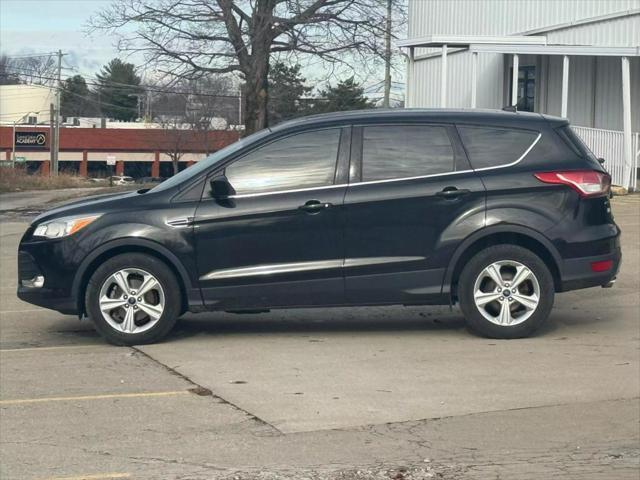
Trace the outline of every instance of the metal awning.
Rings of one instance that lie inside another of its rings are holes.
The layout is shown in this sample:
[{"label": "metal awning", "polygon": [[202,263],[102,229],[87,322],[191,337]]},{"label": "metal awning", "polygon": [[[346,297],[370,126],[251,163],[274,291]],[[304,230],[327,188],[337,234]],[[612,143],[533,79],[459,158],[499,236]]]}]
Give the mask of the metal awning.
[{"label": "metal awning", "polygon": [[529,45],[535,46],[547,44],[546,36],[542,35],[518,36],[519,35],[505,36],[488,36],[466,35],[430,35],[428,36],[403,40],[397,43],[400,47],[409,48],[427,48],[447,46],[456,48],[461,47],[469,47],[472,45]]},{"label": "metal awning", "polygon": [[511,43],[512,44],[472,44],[468,45],[470,51],[482,53],[524,54],[541,55],[558,55],[581,56],[612,56],[625,57],[640,56],[640,47],[595,46],[587,45],[560,45],[554,44],[550,45],[546,44],[542,45],[527,45]]}]

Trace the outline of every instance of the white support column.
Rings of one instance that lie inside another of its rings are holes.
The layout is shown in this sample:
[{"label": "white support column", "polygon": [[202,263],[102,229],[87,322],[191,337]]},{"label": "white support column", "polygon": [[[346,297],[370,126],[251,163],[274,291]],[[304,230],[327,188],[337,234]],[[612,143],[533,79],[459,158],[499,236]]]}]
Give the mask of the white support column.
[{"label": "white support column", "polygon": [[478,56],[478,52],[472,52],[472,75],[471,98],[471,108],[477,108],[477,84]]},{"label": "white support column", "polygon": [[518,82],[519,62],[519,58],[518,54],[514,54],[513,57],[512,74],[511,97],[511,105],[516,107],[518,99]]},{"label": "white support column", "polygon": [[408,72],[406,86],[407,84],[405,103],[405,107],[413,107],[413,91],[415,88],[416,81],[414,73],[414,69],[415,57],[414,48],[410,46],[409,51],[407,67]]},{"label": "white support column", "polygon": [[441,95],[440,104],[441,108],[446,108],[447,104],[447,51],[448,49],[446,44],[443,44],[441,52]]},{"label": "white support column", "polygon": [[631,84],[629,58],[623,56],[621,60],[622,72],[622,91],[623,113],[623,150],[624,154],[623,183],[622,187],[629,188],[631,179],[631,174],[636,172],[631,172],[631,167],[633,163],[632,155],[636,152],[632,152],[631,111]]},{"label": "white support column", "polygon": [[561,117],[567,118],[568,106],[568,97],[569,75],[569,70],[570,66],[569,61],[569,56],[564,54],[563,59],[562,77],[561,110]]}]

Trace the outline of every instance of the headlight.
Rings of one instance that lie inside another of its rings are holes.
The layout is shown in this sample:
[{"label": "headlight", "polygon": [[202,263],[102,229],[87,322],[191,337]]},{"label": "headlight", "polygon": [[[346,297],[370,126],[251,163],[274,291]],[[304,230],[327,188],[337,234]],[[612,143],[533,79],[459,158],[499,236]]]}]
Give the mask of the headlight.
[{"label": "headlight", "polygon": [[35,230],[33,234],[34,237],[57,238],[61,238],[73,234],[82,229],[101,216],[99,215],[89,216],[65,217],[49,221],[39,225]]}]

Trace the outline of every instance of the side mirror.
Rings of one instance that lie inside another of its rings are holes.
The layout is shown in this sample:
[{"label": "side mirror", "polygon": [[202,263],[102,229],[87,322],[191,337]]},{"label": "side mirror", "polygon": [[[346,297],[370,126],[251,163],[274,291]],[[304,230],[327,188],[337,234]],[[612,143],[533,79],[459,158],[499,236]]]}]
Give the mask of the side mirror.
[{"label": "side mirror", "polygon": [[601,157],[597,158],[597,161],[602,165],[604,165],[605,161],[605,159]]},{"label": "side mirror", "polygon": [[220,200],[225,200],[236,193],[234,189],[228,180],[226,176],[218,176],[210,179],[210,193],[213,198]]}]

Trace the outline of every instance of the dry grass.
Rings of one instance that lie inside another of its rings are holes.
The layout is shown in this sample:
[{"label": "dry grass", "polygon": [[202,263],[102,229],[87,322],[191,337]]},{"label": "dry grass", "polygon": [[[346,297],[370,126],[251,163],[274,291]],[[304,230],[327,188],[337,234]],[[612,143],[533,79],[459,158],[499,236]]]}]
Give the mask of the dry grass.
[{"label": "dry grass", "polygon": [[62,173],[55,177],[47,177],[36,174],[28,174],[23,170],[18,168],[0,167],[0,193],[5,192],[11,192],[27,190],[40,190],[59,189],[83,187],[94,186],[84,178],[73,175]]}]

